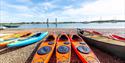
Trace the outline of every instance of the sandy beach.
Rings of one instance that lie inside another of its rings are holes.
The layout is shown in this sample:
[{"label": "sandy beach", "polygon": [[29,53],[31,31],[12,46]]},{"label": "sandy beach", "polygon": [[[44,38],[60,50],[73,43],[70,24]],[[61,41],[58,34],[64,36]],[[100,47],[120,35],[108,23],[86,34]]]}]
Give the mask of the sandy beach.
[{"label": "sandy beach", "polygon": [[[37,42],[37,43],[23,47],[10,49],[6,48],[0,48],[0,63],[30,63],[30,62],[32,59],[34,53],[38,46],[39,42]],[[120,59],[120,58],[113,56],[107,53],[103,52],[98,49],[94,48],[95,47],[90,46],[94,52],[97,56],[101,63],[125,63],[125,61]],[[67,33],[71,31],[76,31],[76,29],[70,29],[60,28],[62,29],[57,28],[53,29],[55,28],[47,28],[49,29],[45,28],[38,28],[36,29],[12,29],[0,30],[0,33],[8,33],[6,34],[10,33],[14,33],[20,31],[27,31],[38,32],[42,32],[46,31],[53,32],[53,31],[58,32],[63,32],[61,31],[66,32],[67,32]],[[119,35],[123,35],[121,36],[125,35],[125,29],[92,29],[90,30],[95,30],[105,34],[114,33]],[[71,53],[73,54],[76,56],[78,56],[74,54],[75,53]],[[49,60],[52,61],[54,59]],[[77,62],[73,62],[71,63],[75,63]],[[78,57],[76,57],[77,58],[78,60]],[[80,63],[80,61],[78,62]],[[51,63],[53,62],[49,62]]]}]

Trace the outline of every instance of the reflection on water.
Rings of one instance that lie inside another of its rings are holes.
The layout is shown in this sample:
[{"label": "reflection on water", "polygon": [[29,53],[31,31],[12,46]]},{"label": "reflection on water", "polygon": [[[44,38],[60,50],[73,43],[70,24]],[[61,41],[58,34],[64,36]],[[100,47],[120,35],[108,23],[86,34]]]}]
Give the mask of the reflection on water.
[{"label": "reflection on water", "polygon": [[[125,28],[125,22],[118,22],[116,23],[90,23],[86,24],[82,23],[75,23],[61,24],[57,24],[57,28],[97,28],[95,29],[100,28]],[[24,24],[19,27],[17,28],[47,28],[47,24]],[[56,24],[49,24],[49,28],[56,28]]]}]

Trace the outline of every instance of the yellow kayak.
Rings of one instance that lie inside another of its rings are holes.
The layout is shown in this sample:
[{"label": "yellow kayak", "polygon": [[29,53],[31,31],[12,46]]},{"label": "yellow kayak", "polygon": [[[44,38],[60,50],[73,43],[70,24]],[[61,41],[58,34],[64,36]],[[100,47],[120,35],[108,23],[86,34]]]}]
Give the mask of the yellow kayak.
[{"label": "yellow kayak", "polygon": [[24,36],[17,38],[9,40],[3,41],[0,42],[0,47],[8,46],[7,45],[7,44],[15,42],[19,40],[23,40],[28,38],[29,37],[33,35],[33,33],[29,34],[27,34]]},{"label": "yellow kayak", "polygon": [[0,37],[0,42],[3,41],[15,38],[24,37],[32,33],[33,32],[26,31],[28,32],[19,32],[12,34]]}]

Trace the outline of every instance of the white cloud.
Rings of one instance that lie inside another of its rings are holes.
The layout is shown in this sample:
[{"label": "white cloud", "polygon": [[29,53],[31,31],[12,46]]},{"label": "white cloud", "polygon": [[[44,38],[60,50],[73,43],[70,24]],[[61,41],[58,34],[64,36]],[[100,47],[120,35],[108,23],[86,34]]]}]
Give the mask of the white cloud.
[{"label": "white cloud", "polygon": [[[53,4],[51,3],[53,2],[46,2],[42,4],[33,5],[35,6],[31,8],[30,8],[26,6],[20,5],[14,5],[6,3],[2,3],[2,5],[1,6],[5,8],[5,7],[8,8],[13,8],[17,10],[15,11],[23,11],[19,13],[12,15],[14,14],[3,11],[0,10],[1,13],[0,16],[3,16],[0,18],[1,22],[3,19],[3,21],[7,20],[11,22],[20,21],[46,21],[46,17],[47,18],[53,19],[50,21],[54,21],[54,17],[55,19],[56,17],[60,20],[58,21],[82,21],[86,20],[90,21],[93,20],[97,20],[102,19],[102,20],[119,19],[124,19],[125,21],[125,0],[98,0],[95,2],[93,2],[85,4],[83,2],[83,5],[79,8],[73,8],[72,5],[62,8],[65,10],[62,10],[54,11],[50,13],[46,13],[44,12],[50,9],[48,8],[56,8],[57,6]],[[24,0],[21,2],[27,2],[31,0],[29,0]],[[8,16],[9,17],[4,17],[4,16]]]},{"label": "white cloud", "polygon": [[31,2],[31,0],[15,0],[18,2],[24,3],[29,2]]},{"label": "white cloud", "polygon": [[0,5],[1,9],[4,9],[8,11],[14,9],[16,11],[26,11],[30,9],[26,6],[22,5],[15,5],[7,3],[8,2],[1,1]]},{"label": "white cloud", "polygon": [[22,14],[17,14],[17,16],[26,17],[30,18],[31,17],[35,17],[33,15],[24,13],[25,14],[20,13]]},{"label": "white cloud", "polygon": [[[124,0],[98,0],[98,1],[85,5],[84,4],[81,8],[77,9],[71,8],[66,9],[63,13],[62,11],[62,14],[70,17],[80,17],[81,18],[84,20],[96,20],[100,19],[101,16],[103,20],[107,20],[108,18],[108,20],[113,19],[125,19],[125,4],[124,6],[125,2]],[[84,18],[81,17],[86,17]]]},{"label": "white cloud", "polygon": [[[85,12],[88,12],[88,14],[92,14],[95,15],[98,14],[98,15],[118,15],[118,14],[123,14],[125,10],[124,8],[125,8],[124,4],[125,4],[125,1],[124,0],[100,0],[96,2],[95,3],[89,4],[85,6],[84,9]],[[87,13],[86,14],[87,14]]]}]

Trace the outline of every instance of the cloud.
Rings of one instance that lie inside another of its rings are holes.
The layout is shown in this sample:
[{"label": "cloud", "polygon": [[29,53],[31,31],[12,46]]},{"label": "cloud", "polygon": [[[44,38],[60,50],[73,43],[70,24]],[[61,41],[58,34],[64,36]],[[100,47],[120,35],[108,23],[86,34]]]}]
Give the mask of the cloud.
[{"label": "cloud", "polygon": [[1,2],[0,7],[1,5],[0,12],[0,16],[3,16],[0,19],[1,23],[3,21],[15,22],[28,21],[46,21],[46,18],[50,18],[50,21],[54,21],[54,18],[58,18],[59,21],[87,21],[103,19],[102,20],[119,19],[125,19],[125,1],[123,0],[86,0],[68,0],[41,0],[17,0],[13,1],[9,0],[1,0]]},{"label": "cloud", "polygon": [[124,0],[98,0],[98,1],[88,4],[80,6],[82,7],[77,9],[71,8],[65,9],[62,13],[62,14],[70,17],[75,17],[73,18],[78,17],[75,19],[80,19],[80,18],[84,20],[99,20],[100,18],[104,20],[117,19],[125,19],[125,8],[124,4],[125,4]]}]

